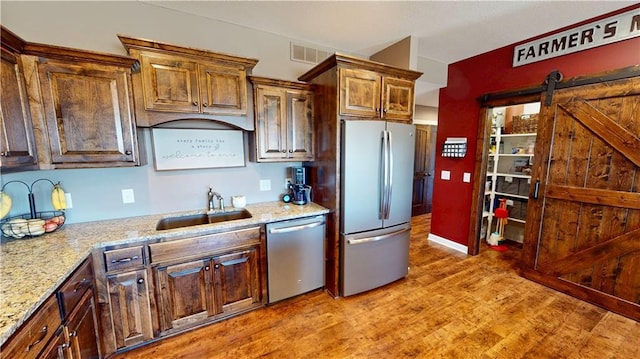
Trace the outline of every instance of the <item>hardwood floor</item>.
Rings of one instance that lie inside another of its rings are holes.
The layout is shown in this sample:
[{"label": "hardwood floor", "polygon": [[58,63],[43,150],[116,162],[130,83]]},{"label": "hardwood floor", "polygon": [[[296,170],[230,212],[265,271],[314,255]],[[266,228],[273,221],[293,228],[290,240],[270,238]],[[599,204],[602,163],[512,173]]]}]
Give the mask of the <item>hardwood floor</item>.
[{"label": "hardwood floor", "polygon": [[482,248],[479,256],[471,257],[427,241],[430,217],[426,215],[413,218],[410,259],[411,269],[407,278],[366,293],[350,297],[334,299],[319,290],[135,350],[120,355],[116,358],[421,358],[640,358],[640,323],[607,311],[519,277],[515,269],[520,249],[513,247],[504,253]]}]

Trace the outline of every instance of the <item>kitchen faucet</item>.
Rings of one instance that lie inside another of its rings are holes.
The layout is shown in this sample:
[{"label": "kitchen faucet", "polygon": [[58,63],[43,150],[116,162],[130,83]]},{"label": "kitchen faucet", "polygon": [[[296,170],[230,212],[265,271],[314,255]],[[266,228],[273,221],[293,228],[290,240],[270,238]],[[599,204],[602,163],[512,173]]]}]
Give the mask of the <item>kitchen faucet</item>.
[{"label": "kitchen faucet", "polygon": [[214,192],[211,186],[209,187],[208,196],[208,211],[214,211],[214,196],[219,202],[219,208],[222,212],[223,211],[225,210],[224,205],[224,197],[217,192]]}]

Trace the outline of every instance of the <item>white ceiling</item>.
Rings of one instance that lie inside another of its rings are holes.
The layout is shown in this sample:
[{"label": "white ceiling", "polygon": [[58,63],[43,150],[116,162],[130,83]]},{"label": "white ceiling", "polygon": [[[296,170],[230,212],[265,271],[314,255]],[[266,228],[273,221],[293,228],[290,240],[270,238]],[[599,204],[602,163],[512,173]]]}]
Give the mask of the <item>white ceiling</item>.
[{"label": "white ceiling", "polygon": [[[449,64],[619,9],[637,3],[633,1],[411,1],[193,1],[160,1],[138,0],[145,3],[226,22],[283,36],[340,51],[368,56],[408,36],[412,36],[418,40],[418,56],[445,64]],[[437,106],[437,86],[423,86],[416,89],[416,103],[428,106]]]}]

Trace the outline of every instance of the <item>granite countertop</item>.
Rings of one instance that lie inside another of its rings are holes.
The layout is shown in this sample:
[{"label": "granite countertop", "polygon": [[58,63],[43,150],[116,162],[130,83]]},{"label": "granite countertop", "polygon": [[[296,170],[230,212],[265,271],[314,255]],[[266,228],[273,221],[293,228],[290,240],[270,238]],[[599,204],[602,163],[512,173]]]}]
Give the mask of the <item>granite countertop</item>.
[{"label": "granite countertop", "polygon": [[66,224],[54,232],[28,239],[10,240],[3,240],[0,246],[0,344],[4,343],[9,337],[62,283],[82,262],[94,248],[153,240],[169,240],[192,235],[194,236],[253,225],[328,213],[328,209],[313,203],[302,206],[286,204],[281,202],[267,202],[247,205],[246,209],[251,213],[252,218],[160,231],[154,229],[158,220],[171,216],[204,213],[204,211],[194,211],[162,214],[71,224]]}]

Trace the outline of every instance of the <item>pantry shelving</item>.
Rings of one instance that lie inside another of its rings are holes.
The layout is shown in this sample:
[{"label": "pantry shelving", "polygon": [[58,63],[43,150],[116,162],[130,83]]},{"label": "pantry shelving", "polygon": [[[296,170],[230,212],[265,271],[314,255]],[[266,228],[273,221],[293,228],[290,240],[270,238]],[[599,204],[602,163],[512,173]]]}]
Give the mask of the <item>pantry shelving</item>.
[{"label": "pantry shelving", "polygon": [[505,229],[505,238],[517,242],[523,242],[523,226],[526,220],[527,203],[531,181],[531,169],[533,162],[536,136],[536,132],[518,133],[503,133],[503,127],[494,127],[490,139],[490,146],[484,197],[483,219],[485,220],[486,230],[484,234],[484,240],[488,239],[495,227],[494,214],[495,210],[499,205],[499,200],[505,198],[509,215],[508,223]]}]

